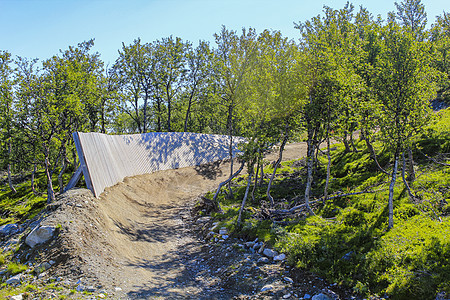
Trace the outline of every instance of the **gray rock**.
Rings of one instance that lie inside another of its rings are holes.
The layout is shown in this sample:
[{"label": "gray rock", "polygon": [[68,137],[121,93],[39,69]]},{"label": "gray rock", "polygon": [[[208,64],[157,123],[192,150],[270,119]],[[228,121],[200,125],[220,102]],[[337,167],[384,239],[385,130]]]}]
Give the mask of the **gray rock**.
[{"label": "gray rock", "polygon": [[199,220],[198,218],[196,222],[199,223],[205,223],[209,222],[211,218],[206,216],[204,217],[200,217]]},{"label": "gray rock", "polygon": [[450,295],[447,296],[445,292],[441,292],[437,294],[436,299],[437,300],[448,300],[450,299]]},{"label": "gray rock", "polygon": [[271,285],[266,285],[261,289],[261,293],[262,292],[268,291],[273,289],[273,286]]},{"label": "gray rock", "polygon": [[320,293],[318,294],[313,296],[312,299],[313,300],[332,300],[334,299],[322,293]]},{"label": "gray rock", "polygon": [[310,295],[306,293],[303,297],[305,299],[311,299],[311,295]]},{"label": "gray rock", "polygon": [[22,274],[17,274],[19,275],[16,275],[6,280],[6,284],[11,285],[13,285],[20,284],[22,279]]},{"label": "gray rock", "polygon": [[282,253],[282,254],[277,255],[272,259],[275,261],[282,261],[286,259],[286,255]]},{"label": "gray rock", "polygon": [[81,292],[82,292],[86,289],[85,288],[84,286],[80,284],[81,285],[79,285],[76,287],[76,291]]},{"label": "gray rock", "polygon": [[0,226],[0,236],[7,236],[18,232],[19,230],[19,228],[17,224],[8,224]]},{"label": "gray rock", "polygon": [[338,300],[340,299],[338,294],[337,294],[333,291],[327,288],[325,288],[321,290],[321,292],[330,298],[334,300]]},{"label": "gray rock", "polygon": [[253,242],[246,242],[245,245],[246,247],[251,248],[256,244]]},{"label": "gray rock", "polygon": [[265,246],[266,245],[262,244],[258,251],[259,254],[262,254],[265,248]]},{"label": "gray rock", "polygon": [[15,300],[22,300],[23,298],[23,294],[19,294],[19,295],[12,296],[8,299]]},{"label": "gray rock", "polygon": [[226,235],[222,235],[222,239],[224,239],[224,240],[228,238],[229,236],[225,234]]},{"label": "gray rock", "polygon": [[258,263],[268,263],[270,262],[268,258],[266,257],[260,257],[257,262]]},{"label": "gray rock", "polygon": [[283,295],[282,299],[283,297],[283,299],[287,299],[291,297],[293,295],[290,293]]},{"label": "gray rock", "polygon": [[40,264],[35,268],[35,271],[37,275],[38,275],[44,272],[50,268],[51,268],[52,264],[48,263],[50,262],[45,262]]},{"label": "gray rock", "polygon": [[25,238],[25,243],[33,249],[36,245],[44,243],[50,240],[53,236],[56,229],[54,226],[39,226],[41,227],[37,227]]},{"label": "gray rock", "polygon": [[226,227],[222,227],[219,231],[219,234],[222,235],[226,235],[227,233],[227,228]]},{"label": "gray rock", "polygon": [[275,257],[276,255],[277,257],[277,252],[271,249],[267,248],[263,250],[263,254],[268,257],[271,258]]},{"label": "gray rock", "polygon": [[287,282],[291,284],[293,284],[293,279],[292,279],[289,277],[286,276],[282,278]]}]

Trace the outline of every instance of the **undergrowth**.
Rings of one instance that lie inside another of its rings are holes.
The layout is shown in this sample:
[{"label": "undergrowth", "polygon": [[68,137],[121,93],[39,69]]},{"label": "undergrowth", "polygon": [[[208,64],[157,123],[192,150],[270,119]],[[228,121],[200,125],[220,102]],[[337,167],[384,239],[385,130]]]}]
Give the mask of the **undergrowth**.
[{"label": "undergrowth", "polygon": [[[221,226],[227,226],[234,235],[250,239],[258,238],[287,254],[289,263],[299,268],[307,269],[340,285],[350,287],[360,295],[376,295],[393,299],[434,299],[439,292],[450,292],[450,167],[434,163],[430,158],[443,161],[450,154],[450,108],[440,112],[437,117],[414,142],[412,148],[415,165],[416,178],[411,187],[417,199],[410,200],[400,174],[394,190],[394,228],[388,231],[388,192],[389,176],[379,171],[371,159],[365,143],[361,141],[356,144],[358,152],[345,153],[343,145],[334,145],[335,150],[331,152],[332,164],[329,194],[365,191],[369,193],[331,199],[314,207],[315,216],[300,213],[281,220],[272,219],[262,213],[267,205],[265,193],[268,181],[255,189],[255,200],[250,195],[244,213],[244,220],[241,228],[236,227],[237,214],[245,191],[246,179],[242,176],[234,181],[234,200],[227,199],[224,193],[218,196],[224,212],[212,215],[219,221]],[[300,161],[283,162],[277,173],[271,194],[277,199],[276,208],[287,208],[300,203],[290,200],[304,193],[304,163]],[[319,159],[312,196],[318,198],[323,195],[327,158],[323,154]],[[375,142],[379,163],[389,170],[391,164],[389,150]],[[273,167],[269,165],[265,167],[265,174],[271,174]]]}]

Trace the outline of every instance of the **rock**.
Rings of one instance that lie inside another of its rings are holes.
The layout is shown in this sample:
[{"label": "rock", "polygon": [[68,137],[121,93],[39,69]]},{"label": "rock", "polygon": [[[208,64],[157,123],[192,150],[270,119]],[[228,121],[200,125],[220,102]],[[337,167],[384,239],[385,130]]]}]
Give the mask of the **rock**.
[{"label": "rock", "polygon": [[268,257],[271,258],[275,257],[276,255],[277,257],[277,252],[271,249],[267,248],[263,250],[263,254]]},{"label": "rock", "polygon": [[261,293],[262,292],[268,291],[273,289],[273,286],[271,285],[266,285],[261,289]]},{"label": "rock", "polygon": [[310,295],[306,293],[303,297],[305,299],[311,299],[311,295]]},{"label": "rock", "polygon": [[85,287],[81,284],[76,287],[76,291],[81,292],[83,292],[85,289]]},{"label": "rock", "polygon": [[287,282],[291,284],[293,284],[293,279],[292,279],[289,277],[286,276],[282,278]]},{"label": "rock", "polygon": [[284,254],[279,254],[281,255],[277,255],[272,259],[275,261],[282,261],[286,259],[286,255]]},{"label": "rock", "polygon": [[265,248],[265,246],[266,245],[262,244],[258,251],[259,254],[262,254]]},{"label": "rock", "polygon": [[19,230],[19,228],[17,224],[8,224],[0,226],[0,236],[7,236],[18,232]]},{"label": "rock", "polygon": [[257,262],[258,263],[269,263],[269,259],[266,257],[260,257]]},{"label": "rock", "polygon": [[50,264],[49,262],[45,262],[40,264],[34,269],[36,274],[38,275],[44,272],[50,268],[51,268],[52,264]]},{"label": "rock", "polygon": [[22,275],[21,274],[17,274],[19,275],[16,275],[12,277],[7,280],[6,279],[6,284],[11,285],[13,285],[20,284],[22,279]]},{"label": "rock", "polygon": [[219,231],[219,234],[222,235],[226,235],[227,233],[227,228],[226,227],[222,227]]},{"label": "rock", "polygon": [[226,235],[222,235],[222,239],[224,239],[224,240],[228,238],[230,236]]},{"label": "rock", "polygon": [[115,291],[117,292],[122,291],[122,288],[118,287],[115,287]]},{"label": "rock", "polygon": [[259,249],[260,249],[263,244],[262,242],[256,242],[253,247],[253,248],[255,251]]},{"label": "rock", "polygon": [[15,300],[22,300],[23,298],[23,294],[19,294],[19,295],[12,296],[8,299]]},{"label": "rock", "polygon": [[106,298],[106,295],[102,293],[100,293],[99,295],[98,293],[98,298],[102,299]]},{"label": "rock", "polygon": [[325,288],[321,290],[321,292],[330,298],[334,300],[338,300],[340,299],[338,294],[337,294],[333,291],[329,289]]},{"label": "rock", "polygon": [[441,292],[437,294],[436,299],[437,300],[446,300],[450,299],[450,294],[448,297],[445,292]]},{"label": "rock", "polygon": [[318,294],[313,296],[312,299],[313,300],[332,300],[334,299],[322,293],[320,293]]},{"label": "rock", "polygon": [[256,244],[253,242],[246,242],[245,245],[246,247],[251,248]]},{"label": "rock", "polygon": [[287,299],[291,297],[293,295],[290,293],[283,295],[282,299],[283,297],[283,299]]},{"label": "rock", "polygon": [[54,226],[39,226],[41,227],[37,227],[25,238],[25,243],[33,249],[36,245],[44,243],[50,240],[53,236],[56,229]]},{"label": "rock", "polygon": [[92,293],[96,291],[96,288],[93,286],[88,286],[86,289],[87,292],[91,292]]},{"label": "rock", "polygon": [[199,220],[198,218],[196,222],[199,223],[205,223],[209,222],[211,218],[206,216],[204,217],[200,217]]}]

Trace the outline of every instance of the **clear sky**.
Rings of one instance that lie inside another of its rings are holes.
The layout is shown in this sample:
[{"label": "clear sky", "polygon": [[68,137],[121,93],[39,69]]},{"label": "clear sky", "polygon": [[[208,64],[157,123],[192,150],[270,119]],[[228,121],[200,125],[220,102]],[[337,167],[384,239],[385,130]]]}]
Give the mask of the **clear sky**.
[{"label": "clear sky", "polygon": [[[337,9],[345,6],[346,0],[166,0],[0,0],[0,50],[7,50],[15,56],[21,56],[32,58],[47,59],[72,45],[95,37],[95,49],[106,63],[113,63],[123,42],[128,45],[139,36],[143,42],[149,42],[172,35],[195,43],[199,40],[206,40],[213,43],[213,34],[220,31],[222,25],[234,30],[239,30],[243,27],[253,27],[259,32],[265,29],[280,30],[284,36],[295,39],[300,36],[292,23],[307,20],[321,13],[323,4]],[[375,16],[381,14],[384,19],[389,11],[395,10],[394,1],[382,0],[359,1],[349,1],[354,4],[356,11],[361,4]],[[429,24],[435,21],[435,16],[442,14],[443,10],[450,11],[449,0],[422,0],[427,12]]]}]

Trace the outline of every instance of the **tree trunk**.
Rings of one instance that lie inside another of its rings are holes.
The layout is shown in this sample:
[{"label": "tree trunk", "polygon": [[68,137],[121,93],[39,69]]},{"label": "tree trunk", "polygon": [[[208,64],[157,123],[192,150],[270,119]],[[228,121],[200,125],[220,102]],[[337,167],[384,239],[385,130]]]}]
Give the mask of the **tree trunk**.
[{"label": "tree trunk", "polygon": [[282,155],[285,146],[289,137],[287,133],[285,133],[282,143],[280,147],[278,160],[276,161],[272,175],[269,182],[266,194],[269,201],[270,201],[271,207],[271,209],[274,205],[274,200],[270,193],[270,191],[276,172],[277,169],[282,160]]},{"label": "tree trunk", "polygon": [[408,148],[407,153],[408,153],[409,167],[409,173],[408,180],[411,185],[415,180],[416,177],[414,167],[414,161],[412,152],[411,148]]},{"label": "tree trunk", "polygon": [[391,182],[389,188],[389,194],[388,211],[389,209],[388,216],[389,214],[388,223],[388,229],[389,229],[393,228],[394,224],[393,217],[393,204],[394,188],[397,176],[398,160],[398,150],[397,150],[394,157],[394,166],[391,177]]},{"label": "tree trunk", "polygon": [[[228,108],[228,121],[227,119],[229,134],[229,147],[230,167],[230,178],[233,174],[233,129],[232,122],[233,106],[231,103]],[[229,192],[228,197],[229,199],[233,199],[234,196],[231,187],[231,180],[230,180],[227,187]]]},{"label": "tree trunk", "polygon": [[[310,195],[313,177],[312,176],[313,169],[314,151],[314,144],[312,140],[312,132],[309,132],[308,135],[309,137],[307,143],[307,148],[308,146],[307,153],[307,179],[305,191],[305,205],[308,210],[308,211],[312,212],[312,211],[309,205],[310,201]],[[310,131],[312,130],[307,130]]]},{"label": "tree trunk", "polygon": [[[245,161],[244,160],[241,164],[240,168],[229,178],[223,182],[219,184],[218,189],[217,189],[215,194],[212,201],[217,202],[217,198],[220,191],[222,187],[230,182],[235,177],[241,172],[244,167],[245,163]],[[220,204],[219,206],[219,211],[220,209]]]},{"label": "tree trunk", "polygon": [[149,95],[148,97],[148,92],[149,91],[145,90],[145,96],[143,104],[143,133],[146,133],[147,131],[147,111],[148,101]]},{"label": "tree trunk", "polygon": [[38,163],[34,162],[33,173],[32,171],[31,178],[31,189],[34,195],[38,195],[38,193],[35,188],[35,176],[37,169],[37,164]]},{"label": "tree trunk", "polygon": [[11,158],[11,152],[12,152],[11,148],[12,148],[11,142],[11,138],[10,136],[8,143],[8,162],[7,169],[8,183],[10,188],[13,193],[15,193],[17,192],[12,182],[11,173],[11,162],[10,164]]},{"label": "tree trunk", "polygon": [[374,149],[367,136],[364,132],[364,130],[362,130],[361,133],[361,135],[364,140],[365,141],[371,157],[376,164],[379,170],[387,175],[391,175],[381,167],[377,159],[377,157]]},{"label": "tree trunk", "polygon": [[261,162],[260,177],[260,179],[258,185],[261,186],[263,185],[265,175],[264,170],[264,160],[262,157]]},{"label": "tree trunk", "polygon": [[351,132],[350,135],[350,143],[352,147],[352,149],[354,153],[358,153],[358,150],[355,145],[354,142],[353,136],[353,132]]},{"label": "tree trunk", "polygon": [[257,166],[255,175],[254,180],[254,185],[253,187],[251,197],[252,195],[252,201],[255,202],[255,197],[254,195],[258,181],[258,176],[260,168],[260,164],[261,162],[259,158],[257,161]]},{"label": "tree trunk", "polygon": [[248,194],[252,179],[252,172],[253,174],[252,170],[248,176],[247,185],[243,200],[242,201],[237,221],[237,227],[240,228],[241,224],[242,213],[248,196]]},{"label": "tree trunk", "polygon": [[196,85],[194,85],[193,89],[190,94],[189,98],[188,105],[186,112],[184,126],[184,132],[187,132],[188,130],[188,123],[190,116],[191,109],[194,95],[196,87]]},{"label": "tree trunk", "polygon": [[326,201],[328,196],[328,190],[329,182],[331,174],[331,162],[330,147],[329,130],[329,126],[327,126],[327,138],[326,136],[327,144],[327,157],[328,161],[327,166],[327,173],[325,186],[324,191],[324,196],[323,203],[325,204]]},{"label": "tree trunk", "polygon": [[60,192],[61,194],[64,192],[63,175],[65,171],[67,166],[67,161],[66,148],[67,147],[63,146],[62,153],[62,163],[61,170],[58,176],[58,180]]},{"label": "tree trunk", "polygon": [[402,169],[402,177],[403,181],[408,193],[410,200],[414,201],[416,198],[412,193],[411,189],[408,183],[408,181],[406,177],[406,162],[405,153],[403,150],[402,155],[403,164]]},{"label": "tree trunk", "polygon": [[47,146],[46,145],[44,151],[45,157],[45,161],[44,161],[46,177],[47,177],[47,203],[51,203],[55,201],[55,196],[53,188],[52,180],[49,168],[49,150]]},{"label": "tree trunk", "polygon": [[348,133],[345,129],[344,134],[343,141],[345,148],[345,152],[347,153],[351,152],[351,150],[349,146],[347,138],[348,134]]},{"label": "tree trunk", "polygon": [[168,113],[168,117],[167,124],[168,132],[169,132],[173,131],[171,129],[171,99],[169,91],[169,87],[167,85],[166,87],[167,103]]}]

